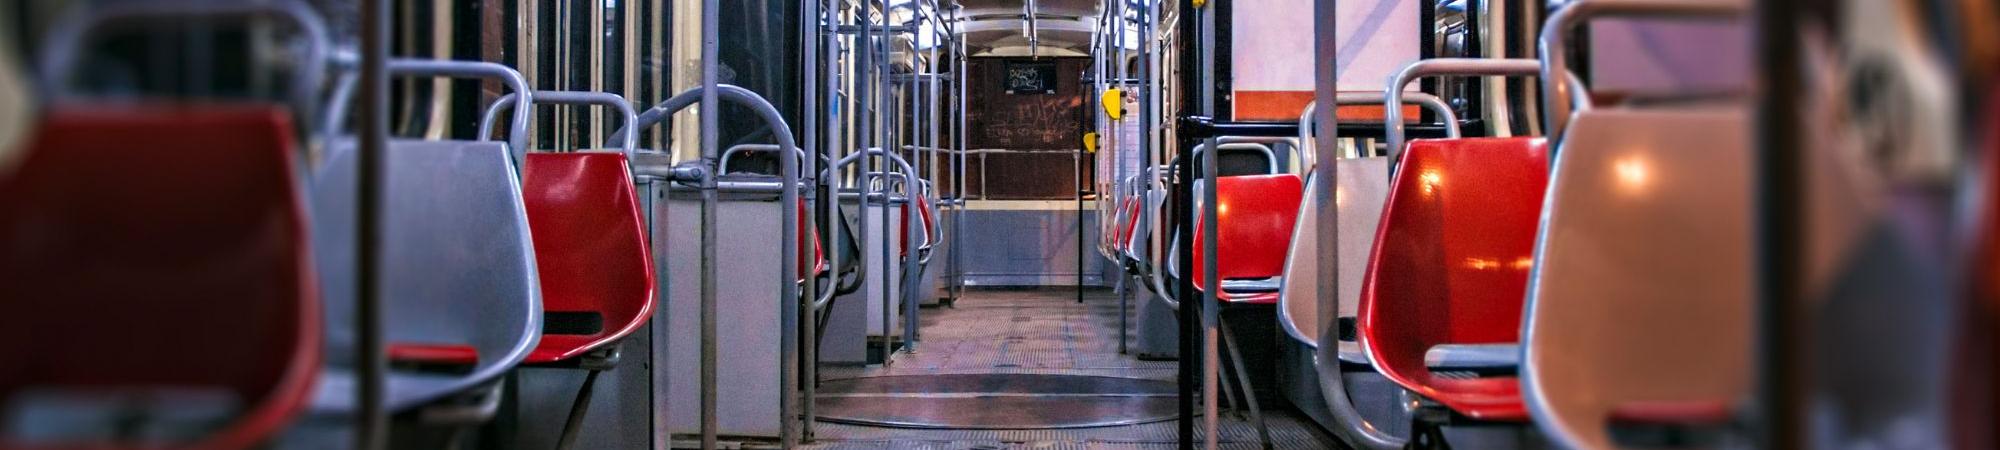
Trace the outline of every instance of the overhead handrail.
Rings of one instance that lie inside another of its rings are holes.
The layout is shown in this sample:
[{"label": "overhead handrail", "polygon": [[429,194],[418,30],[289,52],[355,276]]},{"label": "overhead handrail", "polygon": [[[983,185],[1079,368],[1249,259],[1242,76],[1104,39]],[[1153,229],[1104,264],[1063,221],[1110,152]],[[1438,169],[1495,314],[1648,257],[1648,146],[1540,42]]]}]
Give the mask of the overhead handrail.
[{"label": "overhead handrail", "polygon": [[[1595,0],[1566,3],[1548,18],[1539,36],[1539,71],[1542,77],[1542,89],[1547,97],[1544,113],[1546,136],[1557,142],[1571,117],[1577,111],[1588,109],[1588,91],[1569,69],[1567,41],[1569,30],[1587,19],[1604,16],[1643,16],[1651,18],[1733,19],[1745,13],[1747,6],[1736,0],[1703,0],[1681,1],[1645,0]],[[1569,74],[1562,82],[1556,82],[1551,76],[1558,73]]]},{"label": "overhead handrail", "polygon": [[[621,129],[636,128],[637,115],[630,102],[620,95],[602,92],[538,90],[531,94],[531,103],[538,103],[546,105],[592,105],[610,107],[620,114],[622,125]],[[499,115],[514,109],[514,102],[518,95],[510,93],[498,98],[486,109],[478,128],[478,136],[484,140],[490,135]],[[606,143],[625,153],[629,160],[634,157],[637,150],[637,133],[618,134]]]},{"label": "overhead handrail", "polygon": [[295,69],[297,81],[291,86],[293,101],[312,111],[327,68],[332,47],[325,24],[310,7],[297,0],[272,0],[259,2],[95,2],[86,7],[74,7],[54,24],[44,37],[46,44],[40,53],[39,76],[53,94],[64,94],[65,82],[81,61],[81,49],[92,33],[122,23],[170,19],[184,20],[192,17],[209,18],[275,18],[289,21],[299,28],[306,45],[305,54],[300,59],[302,66]]}]

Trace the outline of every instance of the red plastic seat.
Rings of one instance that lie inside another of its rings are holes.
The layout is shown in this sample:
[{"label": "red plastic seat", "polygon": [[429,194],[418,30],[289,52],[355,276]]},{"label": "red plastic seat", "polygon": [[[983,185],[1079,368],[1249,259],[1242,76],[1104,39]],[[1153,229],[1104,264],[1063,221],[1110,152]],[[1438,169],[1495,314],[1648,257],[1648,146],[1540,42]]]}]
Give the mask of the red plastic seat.
[{"label": "red plastic seat", "polygon": [[1392,184],[1360,297],[1359,326],[1361,337],[1379,371],[1398,384],[1473,419],[1520,421],[1527,417],[1516,377],[1445,377],[1431,371],[1424,358],[1431,347],[1447,344],[1518,343],[1522,308],[1548,174],[1547,144],[1543,138],[1469,138],[1412,141]]},{"label": "red plastic seat", "polygon": [[[0,406],[39,392],[55,391],[85,395],[192,389],[225,391],[240,405],[231,418],[187,442],[54,442],[86,448],[177,448],[236,449],[257,445],[284,427],[305,405],[318,373],[322,340],[320,310],[294,171],[293,131],[290,118],[282,109],[259,106],[173,106],[60,106],[45,115],[17,165],[0,174],[0,300],[8,310],[0,316]],[[0,448],[35,448],[52,443],[20,442],[17,436],[0,436]]]},{"label": "red plastic seat", "polygon": [[[1283,275],[1284,261],[1303,192],[1301,178],[1292,174],[1217,177],[1217,233],[1222,237],[1217,243],[1216,274],[1225,281],[1269,279]],[[1276,304],[1278,289],[1235,292],[1226,288],[1217,296],[1218,300],[1236,304]],[[1193,246],[1195,270],[1191,277],[1198,290],[1206,285],[1204,279],[1204,235],[1197,231]],[[1204,229],[1198,217],[1194,229]]]},{"label": "red plastic seat", "polygon": [[535,349],[526,357],[526,363],[550,363],[580,356],[632,333],[649,319],[654,303],[654,276],[646,229],[624,153],[531,153],[526,156],[522,178],[522,189],[533,238],[545,312],[544,333]]},{"label": "red plastic seat", "polygon": [[1126,198],[1122,207],[1124,211],[1124,225],[1115,230],[1115,240],[1112,247],[1120,253],[1128,253],[1133,246],[1132,239],[1137,226],[1140,220],[1139,197],[1132,196]]},{"label": "red plastic seat", "polygon": [[[807,220],[808,212],[808,206],[802,197],[798,203],[798,208],[797,212],[800,248],[799,273],[803,279],[807,273],[815,276],[824,274],[829,268],[823,248],[820,242],[820,236],[813,224]],[[809,248],[803,247],[810,244]]]},{"label": "red plastic seat", "polygon": [[[919,198],[913,202],[918,206],[915,209],[919,212],[922,220],[923,234],[916,237],[920,242],[928,242],[931,231],[935,225],[933,215],[928,201]],[[911,221],[909,217],[909,208],[904,208],[901,216],[900,229],[903,235],[908,235]],[[907,249],[903,249],[898,256],[903,256],[907,255]]]}]

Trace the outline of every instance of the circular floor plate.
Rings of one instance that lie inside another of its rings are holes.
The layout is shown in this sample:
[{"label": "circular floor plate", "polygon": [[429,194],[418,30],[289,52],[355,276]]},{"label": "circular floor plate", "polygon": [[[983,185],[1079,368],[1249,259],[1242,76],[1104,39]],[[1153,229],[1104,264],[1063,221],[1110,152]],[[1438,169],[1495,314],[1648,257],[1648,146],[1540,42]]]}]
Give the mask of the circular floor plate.
[{"label": "circular floor plate", "polygon": [[1113,426],[1173,420],[1177,406],[1176,384],[1162,381],[1094,376],[1015,374],[971,374],[868,377],[825,381],[818,389],[816,409],[819,420],[829,422],[909,428],[993,429],[1047,429]]}]

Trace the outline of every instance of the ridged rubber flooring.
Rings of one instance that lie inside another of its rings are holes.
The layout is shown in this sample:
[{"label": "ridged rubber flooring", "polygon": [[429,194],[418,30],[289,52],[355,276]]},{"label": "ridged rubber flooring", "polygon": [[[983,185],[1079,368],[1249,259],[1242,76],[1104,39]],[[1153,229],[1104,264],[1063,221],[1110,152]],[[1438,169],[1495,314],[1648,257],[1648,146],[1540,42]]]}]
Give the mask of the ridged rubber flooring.
[{"label": "ridged rubber flooring", "polygon": [[[1036,289],[1032,290],[970,290],[952,307],[923,309],[920,343],[914,353],[897,353],[888,367],[831,367],[821,370],[824,379],[905,375],[1019,373],[1106,376],[1171,381],[1176,377],[1176,362],[1141,361],[1118,353],[1118,298],[1108,289],[1087,291],[1081,305],[1072,289]],[[1170,421],[1138,425],[1054,430],[987,430],[905,429],[824,423],[815,424],[815,439],[808,449],[937,449],[941,450],[1062,449],[1175,449],[1176,424]],[[1265,413],[1276,449],[1336,449],[1335,441],[1283,401],[1267,402]],[[1246,419],[1225,413],[1221,421],[1219,440],[1225,449],[1260,449],[1255,428]]]}]

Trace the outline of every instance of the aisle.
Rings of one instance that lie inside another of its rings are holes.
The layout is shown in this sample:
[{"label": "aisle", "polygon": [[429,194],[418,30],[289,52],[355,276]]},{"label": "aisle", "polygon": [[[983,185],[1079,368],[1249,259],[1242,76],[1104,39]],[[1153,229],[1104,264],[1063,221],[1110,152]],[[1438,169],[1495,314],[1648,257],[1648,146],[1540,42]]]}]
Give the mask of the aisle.
[{"label": "aisle", "polygon": [[[1177,365],[1171,361],[1142,361],[1117,353],[1118,299],[1110,290],[1086,290],[1084,304],[1076,303],[1074,290],[1039,289],[1035,290],[972,290],[952,308],[928,308],[922,311],[922,340],[915,354],[898,353],[890,367],[832,367],[823,370],[824,379],[945,374],[1023,374],[1078,375],[1174,381]],[[1168,421],[1135,425],[1047,430],[904,429],[825,423],[817,424],[818,441],[810,449],[1174,449],[1175,422]],[[1314,428],[1288,406],[1272,405],[1266,413],[1278,449],[1333,448],[1331,438]],[[1256,432],[1248,422],[1226,415],[1221,429],[1224,448],[1258,449]]]}]

